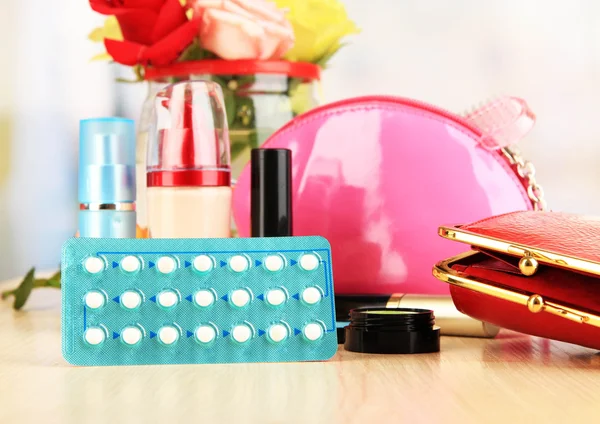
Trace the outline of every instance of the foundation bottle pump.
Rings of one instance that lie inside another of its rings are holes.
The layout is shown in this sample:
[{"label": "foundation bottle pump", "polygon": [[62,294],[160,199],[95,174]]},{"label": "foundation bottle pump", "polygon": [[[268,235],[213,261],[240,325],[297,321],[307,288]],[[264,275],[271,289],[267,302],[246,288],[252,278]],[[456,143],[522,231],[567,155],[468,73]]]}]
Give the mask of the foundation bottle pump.
[{"label": "foundation bottle pump", "polygon": [[217,238],[230,237],[231,220],[230,147],[224,101],[220,86],[216,83],[205,81],[185,81],[168,86],[156,95],[153,121],[148,145],[147,178],[148,229],[151,238]]}]

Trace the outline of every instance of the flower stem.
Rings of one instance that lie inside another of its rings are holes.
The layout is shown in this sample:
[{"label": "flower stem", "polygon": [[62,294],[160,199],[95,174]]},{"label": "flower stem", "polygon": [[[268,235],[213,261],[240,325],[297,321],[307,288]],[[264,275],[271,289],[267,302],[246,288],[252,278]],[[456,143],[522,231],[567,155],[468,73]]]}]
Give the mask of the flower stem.
[{"label": "flower stem", "polygon": [[61,289],[61,281],[60,279],[61,275],[60,271],[56,273],[48,279],[33,279],[33,268],[17,288],[10,290],[3,291],[0,296],[1,299],[4,300],[12,296],[16,298],[18,301],[14,309],[20,309],[27,300],[32,289],[45,287]]}]

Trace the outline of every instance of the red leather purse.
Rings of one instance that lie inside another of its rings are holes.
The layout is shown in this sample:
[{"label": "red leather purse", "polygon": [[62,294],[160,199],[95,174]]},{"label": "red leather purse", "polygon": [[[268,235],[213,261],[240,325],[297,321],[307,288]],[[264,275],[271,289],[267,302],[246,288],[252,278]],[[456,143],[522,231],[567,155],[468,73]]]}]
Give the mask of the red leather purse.
[{"label": "red leather purse", "polygon": [[472,245],[471,251],[438,263],[433,270],[434,276],[450,285],[452,298],[458,310],[476,319],[509,329],[528,334],[572,343],[600,350],[600,219],[564,213],[532,211],[523,211],[488,218],[471,224],[454,227],[441,227],[438,232],[443,238]]}]

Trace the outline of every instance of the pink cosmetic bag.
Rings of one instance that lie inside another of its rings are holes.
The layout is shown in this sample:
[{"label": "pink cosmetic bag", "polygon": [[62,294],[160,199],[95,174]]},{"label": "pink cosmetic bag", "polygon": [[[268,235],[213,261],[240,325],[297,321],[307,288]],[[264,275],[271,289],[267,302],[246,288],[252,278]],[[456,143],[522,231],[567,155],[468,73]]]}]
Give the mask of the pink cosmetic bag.
[{"label": "pink cosmetic bag", "polygon": [[[533,166],[507,145],[528,132],[534,121],[534,116],[520,99],[504,98],[480,108],[465,118],[430,105],[404,98],[373,96],[345,100],[320,107],[297,117],[270,137],[262,147],[291,149],[293,153],[293,214],[294,235],[320,235],[326,237],[332,246],[336,293],[345,294],[359,293],[384,294],[397,293],[448,294],[448,285],[432,277],[432,266],[441,259],[458,254],[469,248],[458,243],[448,243],[437,235],[438,226],[456,223],[472,222],[492,215],[543,207],[541,188],[535,181]],[[234,216],[241,237],[250,236],[250,169],[247,165],[237,183],[234,192]]]}]

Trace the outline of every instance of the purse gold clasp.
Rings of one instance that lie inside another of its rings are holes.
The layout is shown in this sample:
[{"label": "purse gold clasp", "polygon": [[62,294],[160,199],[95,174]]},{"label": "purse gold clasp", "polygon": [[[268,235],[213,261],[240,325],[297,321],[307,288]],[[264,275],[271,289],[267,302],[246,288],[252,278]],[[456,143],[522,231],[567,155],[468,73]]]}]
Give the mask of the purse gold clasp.
[{"label": "purse gold clasp", "polygon": [[539,261],[535,258],[533,253],[520,247],[509,245],[508,248],[508,253],[510,253],[522,256],[519,262],[518,266],[522,274],[526,276],[530,276],[534,275],[537,271],[539,267]]},{"label": "purse gold clasp", "polygon": [[526,251],[524,256],[519,260],[519,268],[522,274],[526,276],[530,276],[534,275],[537,271],[539,266],[539,262],[535,259],[531,253]]},{"label": "purse gold clasp", "polygon": [[590,320],[588,315],[584,315],[579,312],[566,307],[557,305],[550,302],[545,302],[541,295],[535,294],[529,297],[527,301],[527,306],[530,312],[537,313],[545,311],[579,323],[585,323]]}]

